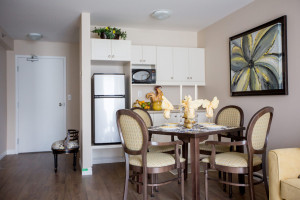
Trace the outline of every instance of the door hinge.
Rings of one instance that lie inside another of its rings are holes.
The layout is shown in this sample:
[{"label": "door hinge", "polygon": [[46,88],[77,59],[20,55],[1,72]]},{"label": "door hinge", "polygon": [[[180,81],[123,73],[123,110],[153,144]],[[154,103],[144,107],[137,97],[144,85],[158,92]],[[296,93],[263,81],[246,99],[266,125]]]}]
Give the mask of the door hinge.
[{"label": "door hinge", "polygon": [[19,144],[19,137],[17,140],[17,144]]},{"label": "door hinge", "polygon": [[17,72],[19,72],[19,66],[17,66]]}]

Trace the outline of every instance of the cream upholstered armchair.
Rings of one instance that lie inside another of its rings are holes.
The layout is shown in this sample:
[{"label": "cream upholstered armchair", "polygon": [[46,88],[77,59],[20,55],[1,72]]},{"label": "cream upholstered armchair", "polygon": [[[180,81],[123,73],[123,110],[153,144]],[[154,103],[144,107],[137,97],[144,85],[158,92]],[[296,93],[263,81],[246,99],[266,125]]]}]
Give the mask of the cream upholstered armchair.
[{"label": "cream upholstered armchair", "polygon": [[[154,187],[160,186],[171,182],[172,181],[181,181],[181,199],[184,200],[184,185],[183,174],[185,159],[180,157],[179,145],[182,145],[182,141],[177,141],[162,143],[148,141],[148,129],[143,119],[136,113],[127,109],[117,110],[117,125],[125,155],[126,177],[123,199],[126,200],[128,193],[128,180],[133,183],[142,185],[143,189],[143,200],[147,200],[147,187],[151,186],[151,195],[153,195]],[[152,180],[148,183],[147,175],[154,175],[171,171],[176,168],[178,172],[178,177],[162,182],[158,183],[157,180]],[[149,146],[167,146],[169,145],[173,145],[175,151],[175,155],[165,153],[149,152],[147,151]],[[142,180],[135,181],[137,177],[142,177]],[[131,176],[129,175],[130,169],[134,172]]]},{"label": "cream upholstered armchair", "polygon": [[269,155],[268,159],[269,163],[269,192],[270,200],[280,200],[284,199],[289,200],[296,200],[300,199],[300,180],[298,177],[300,174],[300,148],[287,148],[285,149],[278,149],[269,151]]}]

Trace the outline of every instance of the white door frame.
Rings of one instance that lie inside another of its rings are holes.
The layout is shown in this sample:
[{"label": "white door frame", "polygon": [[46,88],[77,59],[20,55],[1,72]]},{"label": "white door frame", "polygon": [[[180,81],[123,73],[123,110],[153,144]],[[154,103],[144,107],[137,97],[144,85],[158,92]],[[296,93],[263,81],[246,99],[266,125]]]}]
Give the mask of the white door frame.
[{"label": "white door frame", "polygon": [[[19,99],[19,83],[18,64],[18,58],[30,58],[33,56],[31,55],[15,55],[15,69],[16,87],[16,105],[15,103],[16,111],[16,139],[15,137],[16,152],[18,155],[19,151],[19,141],[18,143],[19,137],[19,109],[18,105]],[[63,76],[64,80],[63,87],[63,91],[64,95],[63,96],[63,100],[65,104],[64,109],[64,116],[65,132],[66,130],[66,125],[67,127],[66,120],[66,110],[67,106],[66,95],[66,57],[52,56],[38,56],[38,58],[58,59],[62,59],[63,61]]]}]

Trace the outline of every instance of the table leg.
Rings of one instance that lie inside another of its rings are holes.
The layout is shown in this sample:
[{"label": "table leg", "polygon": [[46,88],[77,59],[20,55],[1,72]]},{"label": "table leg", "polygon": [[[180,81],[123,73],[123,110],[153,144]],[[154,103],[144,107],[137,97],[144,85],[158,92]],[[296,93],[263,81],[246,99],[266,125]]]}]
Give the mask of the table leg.
[{"label": "table leg", "polygon": [[199,171],[199,138],[191,138],[190,141],[191,159],[191,169],[192,175],[191,173],[192,179],[192,199],[195,200],[200,200],[200,190]]},{"label": "table leg", "polygon": [[184,142],[182,146],[183,154],[182,153],[183,157],[184,158],[186,159],[184,173],[184,180],[187,180],[188,174],[188,143],[186,142]]}]

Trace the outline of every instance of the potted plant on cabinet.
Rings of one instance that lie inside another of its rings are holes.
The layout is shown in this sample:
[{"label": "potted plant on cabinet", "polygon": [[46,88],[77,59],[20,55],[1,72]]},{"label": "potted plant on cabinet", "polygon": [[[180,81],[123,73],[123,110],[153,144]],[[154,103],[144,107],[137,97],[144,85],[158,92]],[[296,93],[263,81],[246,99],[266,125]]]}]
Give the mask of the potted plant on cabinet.
[{"label": "potted plant on cabinet", "polygon": [[121,29],[117,28],[116,27],[112,28],[109,26],[106,27],[96,28],[91,32],[96,33],[100,36],[101,39],[118,39],[120,38],[125,40],[127,36],[127,35],[126,31],[122,31]]}]

